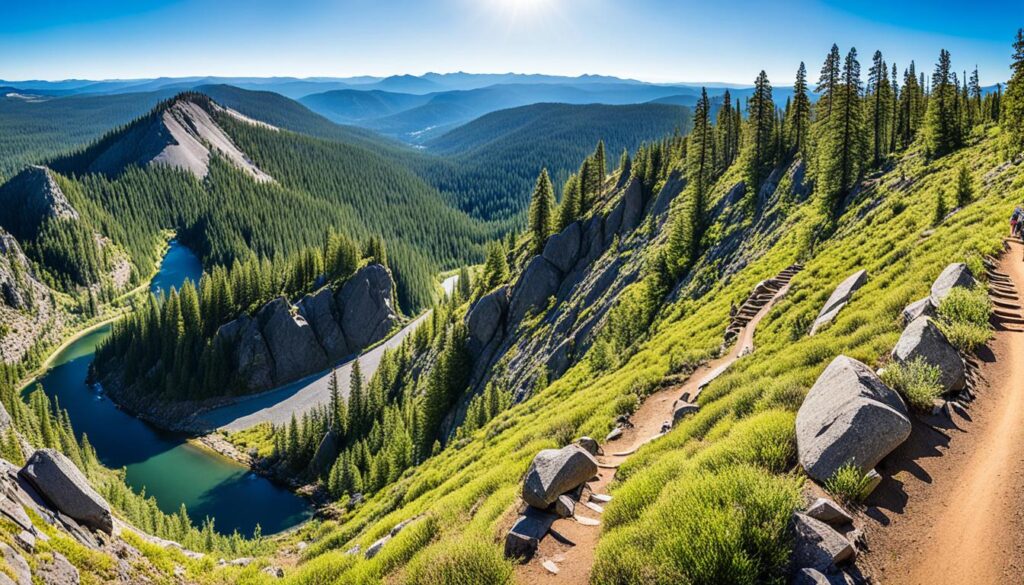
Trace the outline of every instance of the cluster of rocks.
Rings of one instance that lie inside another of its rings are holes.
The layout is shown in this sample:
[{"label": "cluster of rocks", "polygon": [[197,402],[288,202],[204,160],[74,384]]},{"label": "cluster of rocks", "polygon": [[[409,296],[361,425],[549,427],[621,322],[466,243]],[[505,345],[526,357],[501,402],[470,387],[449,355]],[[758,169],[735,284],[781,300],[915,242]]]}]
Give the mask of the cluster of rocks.
[{"label": "cluster of rocks", "polygon": [[823,327],[831,323],[843,308],[848,304],[854,293],[862,287],[867,281],[868,276],[866,270],[860,270],[851,275],[838,285],[824,305],[813,323],[809,334],[813,336]]},{"label": "cluster of rocks", "polygon": [[597,474],[598,464],[595,458],[598,447],[595,441],[585,437],[576,443],[559,449],[546,449],[536,455],[528,470],[523,483],[522,498],[526,505],[505,538],[504,549],[505,556],[509,558],[531,558],[536,551],[540,542],[556,519],[574,517],[575,507],[587,494],[586,484]]},{"label": "cluster of rocks", "polygon": [[793,513],[791,528],[795,536],[793,554],[791,559],[792,575],[791,582],[795,585],[830,585],[851,584],[856,582],[842,569],[855,559],[862,534],[853,525],[853,518],[833,501],[827,498],[818,498],[806,511]]},{"label": "cluster of rocks", "polygon": [[219,327],[213,342],[222,346],[230,357],[230,362],[243,391],[252,392],[269,389],[324,369],[332,363],[385,337],[399,321],[394,305],[394,282],[389,270],[380,264],[371,264],[357,271],[336,292],[326,286],[313,294],[307,295],[294,307],[283,297],[267,303],[253,316],[244,315]]}]

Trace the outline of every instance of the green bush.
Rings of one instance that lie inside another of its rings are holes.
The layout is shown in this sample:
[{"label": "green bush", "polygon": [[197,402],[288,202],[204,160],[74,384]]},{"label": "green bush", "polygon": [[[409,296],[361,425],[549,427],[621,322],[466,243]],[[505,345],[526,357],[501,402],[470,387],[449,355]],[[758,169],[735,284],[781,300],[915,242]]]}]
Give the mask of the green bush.
[{"label": "green bush", "polygon": [[958,287],[953,289],[941,303],[938,309],[938,314],[941,320],[956,323],[968,323],[982,327],[987,328],[991,314],[991,303],[984,288],[967,289]]},{"label": "green bush", "polygon": [[439,543],[431,546],[409,564],[400,582],[407,585],[462,585],[466,584],[497,585],[512,582],[513,571],[510,563],[504,559],[500,551],[493,545],[482,540],[469,537],[464,537],[457,540]]},{"label": "green bush", "polygon": [[991,336],[991,330],[987,327],[981,327],[972,323],[940,322],[938,324],[940,329],[952,345],[958,348],[961,352],[970,353],[987,343]]},{"label": "green bush", "polygon": [[942,394],[942,387],[940,383],[941,372],[938,367],[930,365],[922,357],[917,357],[905,363],[892,363],[883,370],[881,378],[886,384],[900,392],[907,401],[913,408],[923,411],[931,408],[934,400]]},{"label": "green bush", "polygon": [[787,527],[791,514],[800,505],[799,479],[789,476],[779,476],[755,467],[742,465],[716,473],[691,473],[666,486],[656,505],[647,510],[636,522],[603,535],[598,547],[591,582],[597,584],[678,584],[761,583],[781,580],[789,559],[789,541]]},{"label": "green bush", "polygon": [[849,505],[861,503],[867,495],[866,491],[870,481],[866,475],[853,463],[844,465],[835,471],[832,477],[826,481],[825,486],[826,490],[842,502]]}]

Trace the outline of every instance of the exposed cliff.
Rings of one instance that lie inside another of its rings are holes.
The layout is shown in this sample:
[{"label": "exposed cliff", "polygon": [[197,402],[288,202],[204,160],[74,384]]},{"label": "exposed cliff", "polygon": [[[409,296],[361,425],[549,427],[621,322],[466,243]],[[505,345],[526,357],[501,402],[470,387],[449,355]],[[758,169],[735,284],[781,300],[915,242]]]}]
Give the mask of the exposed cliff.
[{"label": "exposed cliff", "polygon": [[65,315],[55,304],[52,291],[36,277],[32,267],[14,236],[0,228],[0,359],[9,363],[15,362],[22,358],[33,345],[42,341],[56,341],[62,331]]}]

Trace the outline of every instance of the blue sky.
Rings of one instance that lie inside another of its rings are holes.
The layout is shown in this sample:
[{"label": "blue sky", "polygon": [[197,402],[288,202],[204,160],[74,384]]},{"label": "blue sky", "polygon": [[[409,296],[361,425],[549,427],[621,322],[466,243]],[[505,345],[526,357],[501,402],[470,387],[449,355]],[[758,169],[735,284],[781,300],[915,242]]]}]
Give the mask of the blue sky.
[{"label": "blue sky", "polygon": [[0,79],[130,78],[199,75],[256,76],[339,76],[458,71],[567,74],[598,73],[658,82],[683,81],[750,83],[762,67],[776,85],[791,84],[798,63],[804,59],[813,80],[833,41],[844,50],[856,45],[865,70],[876,48],[902,69],[912,58],[929,72],[941,47],[951,51],[957,71],[978,66],[984,85],[1007,79],[1010,47],[1016,28],[1024,25],[1020,0],[994,0],[983,4],[947,1],[805,0],[783,3],[734,1],[646,0],[36,0],[21,2],[5,0],[0,19]]}]

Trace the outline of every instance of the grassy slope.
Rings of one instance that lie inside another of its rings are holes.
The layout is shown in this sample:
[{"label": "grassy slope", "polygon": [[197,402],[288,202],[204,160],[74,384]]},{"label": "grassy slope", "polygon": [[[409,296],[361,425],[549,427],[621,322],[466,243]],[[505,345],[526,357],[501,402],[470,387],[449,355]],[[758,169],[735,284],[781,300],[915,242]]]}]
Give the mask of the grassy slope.
[{"label": "grassy slope", "polygon": [[[877,365],[899,337],[898,313],[906,303],[925,295],[932,280],[948,262],[967,259],[977,267],[980,253],[995,252],[1015,195],[1023,186],[1013,170],[985,179],[1000,162],[995,139],[991,139],[926,166],[915,152],[850,207],[834,237],[823,243],[794,280],[792,292],[767,316],[756,336],[757,351],[711,385],[701,398],[701,412],[664,438],[645,447],[622,468],[607,511],[594,582],[678,582],[683,577],[704,583],[727,574],[737,582],[778,577],[788,555],[784,527],[789,511],[799,504],[800,475],[792,471],[795,457],[793,417],[807,389],[830,360],[840,352]],[[809,205],[792,213],[782,240],[733,278],[716,284],[706,296],[671,307],[642,348],[621,369],[599,376],[584,361],[535,397],[503,413],[470,439],[413,470],[340,523],[328,522],[309,527],[303,536],[315,542],[303,556],[308,560],[289,576],[289,583],[340,582],[376,582],[391,572],[407,582],[451,582],[455,573],[443,571],[455,559],[507,575],[499,549],[500,529],[516,497],[522,473],[537,450],[557,446],[581,434],[604,436],[614,418],[671,371],[669,365],[711,354],[720,343],[731,300],[744,297],[757,282],[774,274],[801,256],[801,236],[816,219]],[[858,268],[867,268],[871,279],[830,328],[812,339],[802,334],[836,284]],[[933,219],[936,189],[953,184],[959,162],[967,162],[979,188],[976,200],[924,237]],[[401,520],[424,514],[371,561],[341,553],[354,540],[365,548]],[[904,171],[915,183],[905,192],[892,189]],[[702,552],[693,556],[695,541]]]}]

